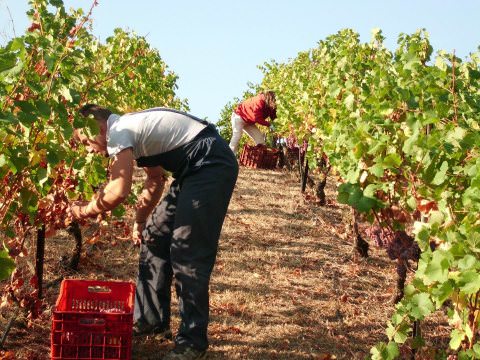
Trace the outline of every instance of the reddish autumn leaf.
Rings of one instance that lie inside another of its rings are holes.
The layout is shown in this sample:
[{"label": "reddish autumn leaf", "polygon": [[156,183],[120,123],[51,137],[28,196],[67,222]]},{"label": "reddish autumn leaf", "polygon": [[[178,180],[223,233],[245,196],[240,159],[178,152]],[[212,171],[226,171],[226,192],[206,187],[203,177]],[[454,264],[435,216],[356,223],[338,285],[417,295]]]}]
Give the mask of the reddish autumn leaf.
[{"label": "reddish autumn leaf", "polygon": [[73,26],[70,30],[69,32],[69,36],[73,37],[76,33],[78,31],[78,27],[77,26]]},{"label": "reddish autumn leaf", "polygon": [[0,360],[15,360],[16,358],[15,353],[12,351],[0,351]]},{"label": "reddish autumn leaf", "polygon": [[19,288],[22,287],[24,283],[24,279],[22,278],[16,278],[18,279],[14,279],[16,280],[12,282],[12,286],[14,290]]},{"label": "reddish autumn leaf", "polygon": [[429,201],[422,199],[417,204],[417,209],[421,212],[425,214],[427,214],[431,211],[436,210],[438,210],[437,203],[434,201]]},{"label": "reddish autumn leaf", "polygon": [[28,32],[32,32],[36,30],[41,28],[40,24],[35,22],[33,22],[27,30]]},{"label": "reddish autumn leaf", "polygon": [[243,334],[243,331],[237,327],[233,326],[229,326],[231,327],[228,327],[227,332],[233,333],[236,334]]},{"label": "reddish autumn leaf", "polygon": [[302,270],[299,268],[295,268],[293,272],[294,276],[297,276],[298,277],[302,275]]},{"label": "reddish autumn leaf", "polygon": [[45,61],[43,59],[41,60],[35,64],[34,69],[35,72],[39,75],[44,75],[48,72]]},{"label": "reddish autumn leaf", "polygon": [[100,234],[95,234],[95,235],[91,237],[91,238],[87,240],[87,243],[92,244],[98,243],[100,240]]},{"label": "reddish autumn leaf", "polygon": [[38,286],[38,279],[36,275],[35,275],[33,276],[32,276],[29,282],[29,284],[35,288],[39,287]]},{"label": "reddish autumn leaf", "polygon": [[327,353],[322,354],[316,355],[315,355],[313,359],[318,360],[333,360],[337,359],[335,355]]}]

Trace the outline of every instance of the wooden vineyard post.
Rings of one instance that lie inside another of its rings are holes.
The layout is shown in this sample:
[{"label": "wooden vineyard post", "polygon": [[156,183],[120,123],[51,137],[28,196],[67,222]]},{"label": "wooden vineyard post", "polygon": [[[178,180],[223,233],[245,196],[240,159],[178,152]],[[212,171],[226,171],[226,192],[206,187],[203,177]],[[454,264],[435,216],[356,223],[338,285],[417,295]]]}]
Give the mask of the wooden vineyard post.
[{"label": "wooden vineyard post", "polygon": [[303,166],[303,170],[301,173],[301,189],[302,193],[305,192],[307,183],[309,169],[308,162],[308,158],[305,162],[305,165]]},{"label": "wooden vineyard post", "polygon": [[38,294],[38,299],[42,298],[43,294],[43,269],[44,265],[45,243],[45,225],[42,225],[40,229],[37,230],[36,256],[36,269],[35,273],[37,278]]},{"label": "wooden vineyard post", "polygon": [[67,266],[69,269],[77,271],[80,259],[82,248],[82,236],[80,227],[78,223],[76,222],[72,222],[70,226],[67,228],[67,232],[74,237],[75,241],[75,247],[74,252]]}]

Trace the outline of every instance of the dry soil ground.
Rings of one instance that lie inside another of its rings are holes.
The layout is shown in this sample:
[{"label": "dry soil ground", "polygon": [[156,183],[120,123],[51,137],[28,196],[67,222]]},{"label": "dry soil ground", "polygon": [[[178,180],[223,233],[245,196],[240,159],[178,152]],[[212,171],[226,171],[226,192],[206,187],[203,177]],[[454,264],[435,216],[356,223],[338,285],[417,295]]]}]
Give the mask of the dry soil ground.
[{"label": "dry soil ground", "polygon": [[[211,311],[209,359],[365,359],[374,344],[386,339],[384,329],[393,311],[391,300],[394,293],[396,276],[394,266],[382,250],[372,245],[369,259],[358,258],[352,251],[352,241],[346,226],[348,209],[336,203],[331,183],[327,190],[328,206],[321,207],[301,196],[295,174],[281,171],[251,169],[242,167],[221,236],[219,252],[211,283]],[[90,245],[88,230],[84,234],[85,244],[78,272],[67,276],[88,279],[102,279],[135,280],[137,269],[137,250],[125,237],[124,231],[108,225],[100,241]],[[29,328],[25,327],[20,319],[16,321],[5,343],[5,348],[18,359],[49,359],[51,310],[60,289],[57,283],[46,290],[44,315]],[[63,255],[72,253],[73,241],[66,233],[47,240],[46,281],[51,281],[62,275],[59,259]],[[174,345],[170,342],[160,343],[152,339],[134,340],[133,359],[158,359]],[[423,331],[429,333],[427,345],[435,345],[446,340],[442,320],[433,319],[422,324]],[[3,309],[0,318],[2,333],[9,316],[9,309]],[[178,325],[178,318],[175,314],[172,326],[174,331]],[[173,306],[174,314],[177,306],[175,298]]]}]

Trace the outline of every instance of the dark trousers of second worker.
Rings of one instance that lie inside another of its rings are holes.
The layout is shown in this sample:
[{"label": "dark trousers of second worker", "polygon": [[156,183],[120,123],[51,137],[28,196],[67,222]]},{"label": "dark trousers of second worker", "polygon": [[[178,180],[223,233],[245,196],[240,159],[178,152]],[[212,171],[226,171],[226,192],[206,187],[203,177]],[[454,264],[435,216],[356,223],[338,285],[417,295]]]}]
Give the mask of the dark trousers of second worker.
[{"label": "dark trousers of second worker", "polygon": [[168,192],[149,218],[143,235],[144,239],[140,251],[139,271],[136,294],[135,321],[165,329],[170,326],[171,283],[174,277],[176,293],[178,297],[181,322],[175,341],[177,346],[190,346],[202,351],[208,347],[207,332],[209,317],[209,283],[216,257],[221,229],[238,173],[238,166],[234,156],[222,138],[214,134],[198,141],[191,155],[190,168],[182,171],[182,175],[173,181]]}]

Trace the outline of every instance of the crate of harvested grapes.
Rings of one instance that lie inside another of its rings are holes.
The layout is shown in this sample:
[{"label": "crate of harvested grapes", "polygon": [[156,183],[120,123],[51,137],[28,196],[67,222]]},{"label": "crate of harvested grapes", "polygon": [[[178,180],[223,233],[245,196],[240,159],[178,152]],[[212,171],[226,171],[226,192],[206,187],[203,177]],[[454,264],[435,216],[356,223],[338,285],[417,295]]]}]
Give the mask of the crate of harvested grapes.
[{"label": "crate of harvested grapes", "polygon": [[239,159],[240,164],[244,166],[254,168],[269,169],[273,169],[277,167],[278,159],[278,150],[266,147],[265,145],[258,145],[254,146],[245,144]]}]

